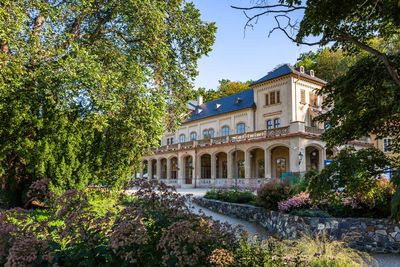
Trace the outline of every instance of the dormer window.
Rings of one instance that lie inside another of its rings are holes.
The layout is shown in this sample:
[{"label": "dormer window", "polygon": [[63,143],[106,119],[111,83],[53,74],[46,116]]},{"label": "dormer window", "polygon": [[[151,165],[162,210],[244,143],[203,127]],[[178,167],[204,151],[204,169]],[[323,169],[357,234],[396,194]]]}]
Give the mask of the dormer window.
[{"label": "dormer window", "polygon": [[300,73],[304,73],[305,71],[305,70],[304,66],[300,66]]},{"label": "dormer window", "polygon": [[197,114],[200,114],[203,110],[200,108],[197,109]]},{"label": "dormer window", "polygon": [[310,75],[311,77],[315,77],[315,75],[314,70],[310,70]]},{"label": "dormer window", "polygon": [[221,104],[215,104],[215,109],[218,110],[220,108]]},{"label": "dormer window", "polygon": [[235,104],[239,104],[242,100],[241,98],[237,97],[235,101]]}]

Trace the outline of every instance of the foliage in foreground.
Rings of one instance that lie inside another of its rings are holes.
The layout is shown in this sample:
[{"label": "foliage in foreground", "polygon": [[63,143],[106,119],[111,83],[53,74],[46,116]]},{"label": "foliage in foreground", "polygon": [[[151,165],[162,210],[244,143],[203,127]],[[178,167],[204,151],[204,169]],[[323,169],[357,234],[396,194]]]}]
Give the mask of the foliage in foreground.
[{"label": "foliage in foreground", "polygon": [[88,185],[93,184],[119,188],[134,171],[139,159],[148,148],[156,145],[164,130],[164,125],[173,127],[180,117],[174,114],[181,114],[192,91],[192,82],[197,73],[197,60],[211,50],[216,29],[214,24],[201,21],[199,10],[190,2],[181,0],[171,1],[158,0],[126,1],[115,0],[103,1],[88,0],[82,1],[2,0],[0,6],[0,187],[7,198],[0,199],[14,205],[22,206],[22,196],[33,181],[45,178],[50,180],[53,192],[60,194],[67,189],[84,188]]},{"label": "foliage in foreground", "polygon": [[[244,267],[255,266],[318,266],[366,266],[365,262],[360,258],[364,255],[347,248],[342,243],[323,240],[303,239],[297,242],[286,242],[272,239],[262,242],[255,239],[249,243],[248,237],[244,232],[201,215],[194,215],[188,206],[188,198],[179,194],[171,187],[153,182],[143,181],[137,184],[138,189],[134,197],[127,201],[124,195],[105,213],[94,204],[109,199],[115,199],[112,192],[97,191],[93,193],[71,190],[53,201],[49,210],[28,210],[16,209],[0,212],[0,264],[6,266],[157,266],[212,266],[227,267],[240,266]],[[127,203],[125,207],[120,204]]]}]

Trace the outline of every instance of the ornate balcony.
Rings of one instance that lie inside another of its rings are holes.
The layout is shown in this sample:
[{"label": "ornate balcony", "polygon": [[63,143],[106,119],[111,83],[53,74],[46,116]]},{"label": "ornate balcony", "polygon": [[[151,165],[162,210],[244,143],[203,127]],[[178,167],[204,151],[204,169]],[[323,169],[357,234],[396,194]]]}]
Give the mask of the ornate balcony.
[{"label": "ornate balcony", "polygon": [[289,126],[285,127],[278,128],[245,133],[226,136],[222,136],[204,139],[199,140],[195,141],[191,141],[158,147],[151,150],[155,153],[172,152],[170,151],[190,149],[197,147],[203,147],[216,145],[235,142],[241,142],[261,140],[271,138],[282,136],[289,134]]}]

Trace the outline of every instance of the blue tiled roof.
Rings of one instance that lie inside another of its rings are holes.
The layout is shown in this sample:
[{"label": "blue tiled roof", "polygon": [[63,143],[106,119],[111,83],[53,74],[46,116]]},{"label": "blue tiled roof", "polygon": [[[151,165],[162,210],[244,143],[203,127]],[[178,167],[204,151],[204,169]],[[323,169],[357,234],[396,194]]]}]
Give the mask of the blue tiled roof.
[{"label": "blue tiled roof", "polygon": [[[196,108],[191,114],[187,122],[201,119],[213,116],[231,112],[253,107],[255,106],[253,93],[253,89],[247,89],[247,90],[221,98],[211,101],[204,103]],[[217,104],[219,106],[217,109]],[[201,112],[197,111],[201,110]]]},{"label": "blue tiled roof", "polygon": [[288,64],[283,64],[270,72],[265,76],[253,83],[251,84],[253,85],[261,83],[267,81],[286,75],[293,73],[312,80],[322,83],[326,83],[327,82],[323,80],[312,76],[307,73],[302,73],[292,66]]}]

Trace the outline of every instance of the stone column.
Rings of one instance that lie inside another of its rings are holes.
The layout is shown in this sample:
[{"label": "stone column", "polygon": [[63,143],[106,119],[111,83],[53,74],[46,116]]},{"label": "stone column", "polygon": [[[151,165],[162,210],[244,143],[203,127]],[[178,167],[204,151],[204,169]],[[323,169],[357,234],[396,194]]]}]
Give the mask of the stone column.
[{"label": "stone column", "polygon": [[215,153],[211,155],[211,178],[210,176],[211,180],[211,186],[214,186],[215,184],[215,179],[217,178],[216,167],[218,163],[216,161],[216,155]]},{"label": "stone column", "polygon": [[194,155],[192,155],[192,168],[193,166],[192,173],[192,185],[198,184],[198,177],[196,175],[198,170],[197,169],[199,164],[197,164],[199,160],[198,158],[199,158],[196,154]]},{"label": "stone column", "polygon": [[166,178],[169,180],[171,177],[171,159],[169,158],[167,158],[167,174]]},{"label": "stone column", "polygon": [[161,159],[159,159],[161,158],[157,159],[156,172],[156,179],[159,180],[163,177],[162,176],[161,171],[162,173]]},{"label": "stone column", "polygon": [[152,159],[149,159],[148,162],[148,178],[149,180],[153,178],[152,177],[153,173],[152,174],[153,169],[152,164],[153,164]]},{"label": "stone column", "polygon": [[[196,155],[196,159],[194,158],[192,158],[196,160],[195,164],[194,164],[193,165],[195,172],[194,170],[193,180],[196,177],[198,181],[201,177],[201,156]],[[194,163],[194,160],[193,162]]]},{"label": "stone column", "polygon": [[247,151],[243,154],[245,154],[244,161],[244,167],[245,173],[244,178],[249,179],[247,178],[252,178],[251,175],[251,155],[250,151]]},{"label": "stone column", "polygon": [[183,184],[184,182],[184,160],[182,156],[178,156],[177,159],[178,170],[177,175],[178,182],[179,184]]},{"label": "stone column", "polygon": [[216,156],[217,155],[213,154],[211,156],[211,177],[209,178],[214,179],[216,179],[217,178],[216,167],[218,163],[216,161]]},{"label": "stone column", "polygon": [[271,154],[271,150],[267,148],[265,150],[265,164],[264,162],[265,168],[264,167],[265,174],[265,178],[270,179],[271,179],[272,175],[272,169]]},{"label": "stone column", "polygon": [[326,159],[326,148],[322,148],[324,149],[320,149],[319,152],[319,171],[323,171],[322,170],[324,167],[324,162]]},{"label": "stone column", "polygon": [[227,179],[231,179],[230,180],[234,178],[233,176],[234,176],[233,158],[233,154],[234,152],[230,153],[228,153],[227,156]]}]

